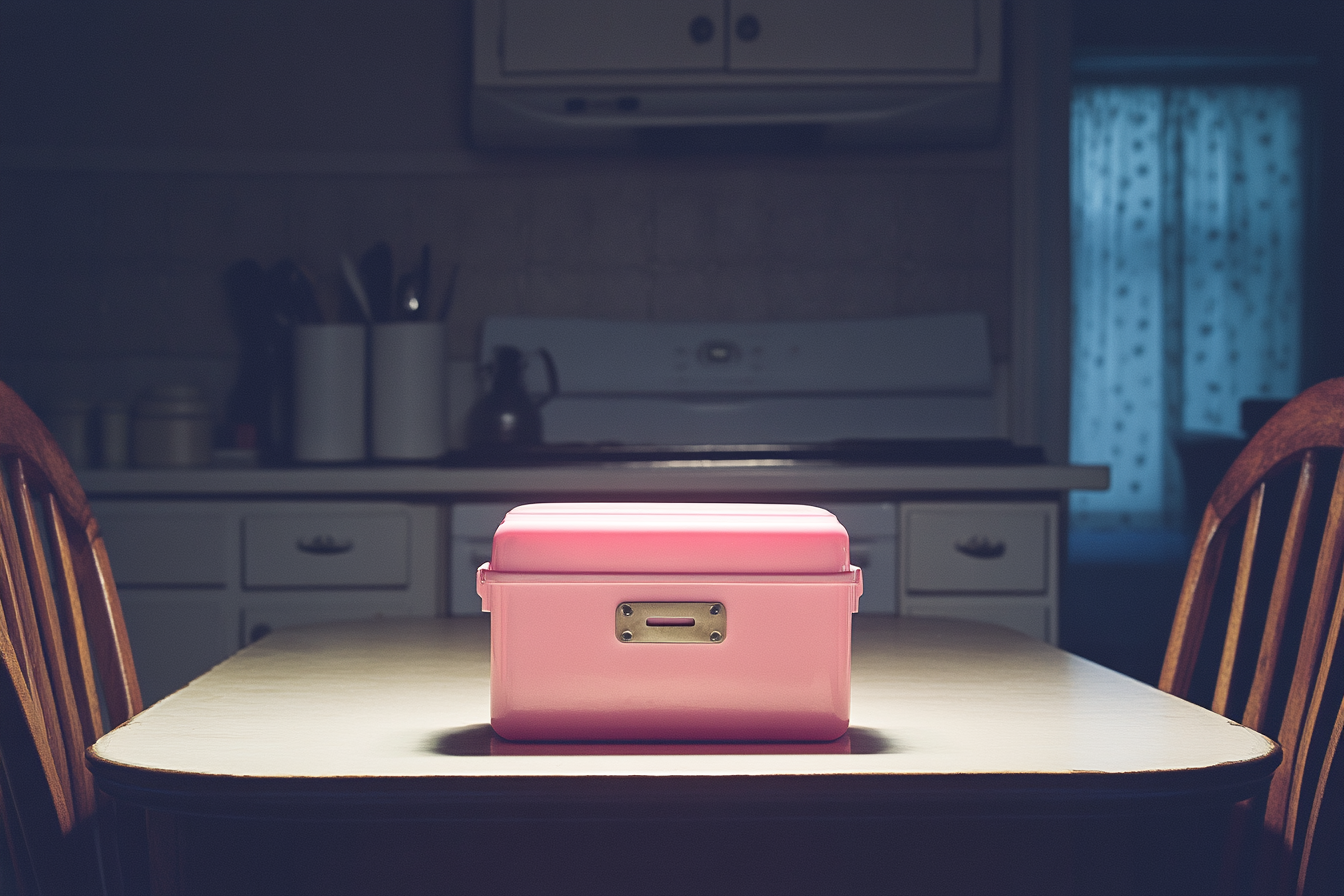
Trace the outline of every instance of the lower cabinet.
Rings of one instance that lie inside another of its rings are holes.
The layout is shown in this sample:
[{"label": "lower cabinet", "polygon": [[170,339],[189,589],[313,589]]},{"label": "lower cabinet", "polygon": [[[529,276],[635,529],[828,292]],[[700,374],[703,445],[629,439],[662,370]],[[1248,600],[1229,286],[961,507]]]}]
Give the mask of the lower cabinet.
[{"label": "lower cabinet", "polygon": [[1053,502],[908,502],[900,505],[900,611],[902,615],[953,617],[1004,625],[1049,643],[1058,643],[1058,505]]},{"label": "lower cabinet", "polygon": [[144,699],[147,705],[180,688],[235,651],[277,629],[319,622],[387,616],[432,616],[444,611],[447,560],[442,513],[438,505],[380,502],[126,500],[94,502],[93,509],[103,531],[121,600]]},{"label": "lower cabinet", "polygon": [[[1052,644],[1058,640],[1058,503],[1048,501],[931,501],[927,502],[825,503],[850,533],[851,561],[863,569],[864,588],[859,613],[954,617],[1006,626]],[[490,559],[493,533],[513,503],[458,503],[452,509],[450,610],[452,615],[478,615],[481,611],[475,588],[475,570]]]},{"label": "lower cabinet", "polygon": [[[481,610],[474,586],[475,568],[489,558],[492,532],[512,504],[441,504],[386,501],[202,500],[97,500],[92,506],[104,532],[146,704],[163,698],[247,644],[279,628],[320,622],[388,616],[476,615]],[[932,501],[829,505],[850,531],[853,561],[865,569],[861,612],[962,618],[1004,625],[1053,644],[1058,638],[1058,504],[1050,501]]]}]

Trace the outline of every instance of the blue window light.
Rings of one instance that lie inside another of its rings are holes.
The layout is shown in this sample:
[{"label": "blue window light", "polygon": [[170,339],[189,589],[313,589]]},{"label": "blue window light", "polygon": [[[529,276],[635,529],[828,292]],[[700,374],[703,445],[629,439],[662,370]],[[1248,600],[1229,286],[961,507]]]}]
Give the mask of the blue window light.
[{"label": "blue window light", "polygon": [[1297,88],[1270,86],[1150,86],[1080,85],[1073,94],[1071,148],[1073,306],[1072,461],[1110,464],[1113,484],[1107,492],[1073,492],[1070,519],[1075,530],[1132,531],[1175,530],[1181,523],[1182,485],[1172,439],[1183,432],[1240,436],[1239,407],[1244,398],[1287,398],[1298,392],[1302,267],[1301,102]]}]

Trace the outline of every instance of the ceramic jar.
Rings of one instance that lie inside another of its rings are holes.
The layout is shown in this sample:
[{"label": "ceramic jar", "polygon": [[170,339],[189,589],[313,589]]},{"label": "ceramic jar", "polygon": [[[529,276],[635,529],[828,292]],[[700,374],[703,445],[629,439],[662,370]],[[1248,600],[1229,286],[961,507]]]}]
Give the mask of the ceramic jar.
[{"label": "ceramic jar", "polygon": [[182,468],[208,466],[211,460],[212,424],[209,406],[196,387],[187,385],[155,386],[136,403],[132,439],[134,466],[145,468]]}]

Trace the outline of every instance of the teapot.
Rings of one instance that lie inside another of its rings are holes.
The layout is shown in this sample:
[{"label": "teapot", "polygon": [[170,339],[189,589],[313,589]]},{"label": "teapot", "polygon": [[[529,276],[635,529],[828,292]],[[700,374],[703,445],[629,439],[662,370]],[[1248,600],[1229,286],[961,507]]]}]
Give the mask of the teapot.
[{"label": "teapot", "polygon": [[545,349],[537,349],[535,353],[545,362],[549,391],[537,401],[527,392],[523,381],[524,355],[516,346],[503,345],[494,347],[494,362],[483,369],[492,376],[491,389],[476,401],[470,412],[467,430],[468,447],[474,450],[506,449],[540,444],[542,440],[542,424],[540,408],[558,392],[558,381],[553,359]]}]

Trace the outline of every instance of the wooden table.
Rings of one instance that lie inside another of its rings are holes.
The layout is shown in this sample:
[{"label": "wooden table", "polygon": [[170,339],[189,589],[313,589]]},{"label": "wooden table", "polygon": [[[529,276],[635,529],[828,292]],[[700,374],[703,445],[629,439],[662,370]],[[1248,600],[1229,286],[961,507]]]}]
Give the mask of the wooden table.
[{"label": "wooden table", "polygon": [[348,623],[281,631],[263,639],[97,742],[88,759],[101,786],[120,800],[148,808],[156,843],[155,884],[163,890],[193,892],[1011,892],[1148,892],[1207,888],[1229,805],[1264,790],[1280,755],[1273,741],[1197,707],[1014,632],[980,624],[931,619],[856,617],[854,623],[852,729],[840,742],[809,745],[532,745],[503,742],[489,730],[488,620],[448,619]]}]

